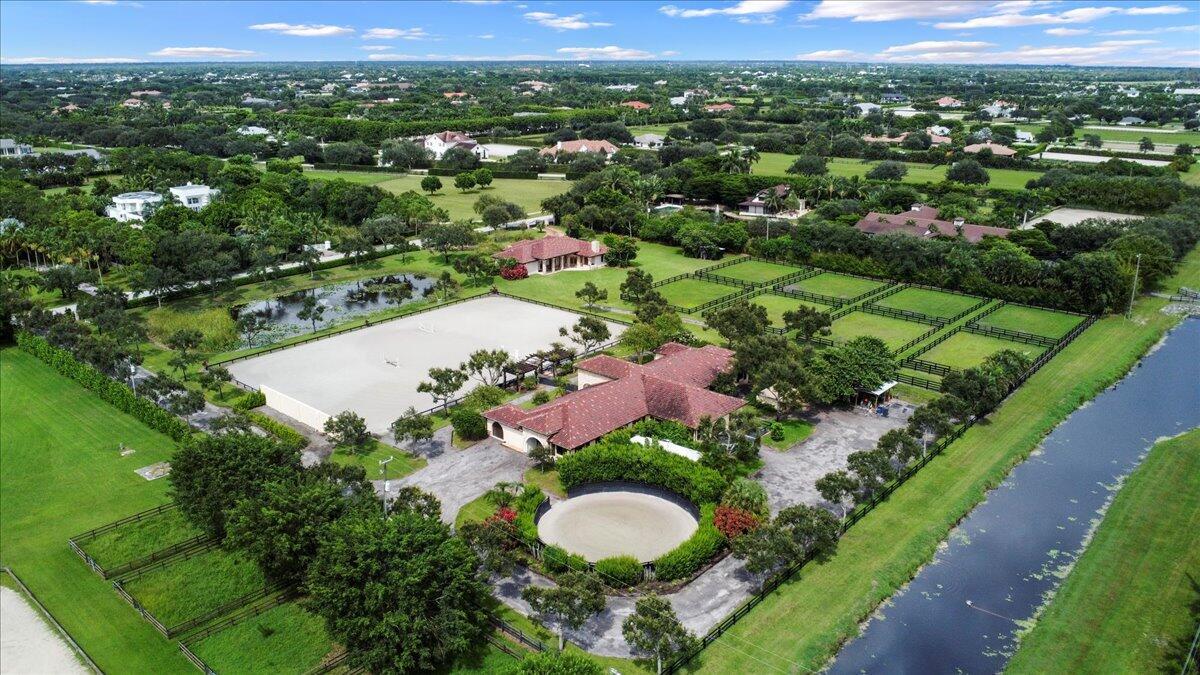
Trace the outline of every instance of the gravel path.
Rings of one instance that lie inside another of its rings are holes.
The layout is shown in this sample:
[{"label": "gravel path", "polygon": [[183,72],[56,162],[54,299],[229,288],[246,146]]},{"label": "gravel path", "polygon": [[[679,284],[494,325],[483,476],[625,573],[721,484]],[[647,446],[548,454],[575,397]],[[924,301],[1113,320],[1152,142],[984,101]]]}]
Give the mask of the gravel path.
[{"label": "gravel path", "polygon": [[69,674],[85,674],[91,672],[82,666],[69,646],[47,623],[20,593],[8,587],[0,587],[0,674],[24,675],[40,673]]}]

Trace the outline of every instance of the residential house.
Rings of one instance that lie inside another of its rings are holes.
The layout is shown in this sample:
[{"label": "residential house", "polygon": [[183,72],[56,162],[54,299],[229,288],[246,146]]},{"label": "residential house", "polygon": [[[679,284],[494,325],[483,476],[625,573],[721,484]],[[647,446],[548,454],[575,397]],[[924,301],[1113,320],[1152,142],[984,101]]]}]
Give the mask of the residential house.
[{"label": "residential house", "polygon": [[806,200],[802,199],[798,200],[799,205],[797,209],[784,211],[777,211],[768,206],[768,198],[773,190],[779,197],[786,198],[791,194],[792,186],[785,184],[780,184],[770,188],[761,190],[751,197],[739,203],[739,214],[746,216],[764,217],[771,216],[790,218],[798,217],[806,212]]},{"label": "residential house", "polygon": [[431,152],[435,159],[440,160],[451,148],[460,148],[468,150],[482,160],[489,158],[489,153],[486,147],[478,143],[468,135],[460,132],[450,131],[446,131],[421,137],[415,140],[416,144]]},{"label": "residential house", "polygon": [[195,185],[189,181],[186,185],[168,188],[171,195],[182,205],[194,211],[199,211],[210,203],[215,196],[219,194],[220,190],[203,185]]},{"label": "residential house", "polygon": [[548,447],[561,454],[579,449],[609,433],[648,418],[678,422],[695,430],[704,418],[723,419],[747,404],[744,400],[708,390],[717,377],[731,368],[734,354],[731,350],[711,345],[697,348],[671,342],[659,347],[653,360],[646,364],[638,364],[606,355],[595,356],[577,363],[578,390],[528,411],[508,403],[484,412],[490,435],[507,447],[523,452]]},{"label": "residential house", "polygon": [[0,139],[0,158],[15,158],[29,156],[34,156],[32,145],[16,143],[14,139]]},{"label": "residential house", "polygon": [[127,108],[139,108],[143,106],[143,102],[141,99],[133,98],[129,98],[122,102],[120,106]]},{"label": "residential house", "polygon": [[1132,116],[1126,116],[1116,123],[1120,126],[1138,126],[1143,125],[1147,122],[1140,117]]},{"label": "residential house", "polygon": [[935,103],[938,107],[947,108],[960,108],[964,105],[963,101],[950,96],[943,96],[935,101]]},{"label": "residential house", "polygon": [[1031,143],[1035,142],[1035,137],[1032,131],[1016,130],[1015,135],[1016,142]]},{"label": "residential house", "polygon": [[135,97],[158,97],[162,95],[162,92],[158,90],[140,90],[131,92],[130,96]]},{"label": "residential house", "polygon": [[237,128],[236,132],[240,135],[247,136],[265,136],[270,134],[269,130],[261,126],[248,125]]},{"label": "residential house", "polygon": [[908,211],[897,214],[885,214],[870,212],[856,223],[855,228],[869,235],[877,235],[898,233],[925,238],[938,237],[961,237],[970,243],[977,243],[987,236],[1006,238],[1011,230],[1003,228],[966,223],[963,218],[956,218],[952,221],[940,219],[939,212],[936,208],[915,202]]},{"label": "residential house", "polygon": [[112,204],[105,209],[105,215],[121,222],[142,222],[151,215],[163,202],[163,195],[150,191],[139,191],[119,194],[112,198]]},{"label": "residential house", "polygon": [[451,100],[455,100],[464,99],[470,96],[467,92],[444,92],[443,95],[445,99]]},{"label": "residential house", "polygon": [[52,114],[58,115],[59,114],[70,113],[78,111],[82,109],[81,107],[73,103],[68,104],[60,107],[52,111]]},{"label": "residential house", "polygon": [[855,108],[859,111],[860,115],[865,116],[877,111],[881,110],[881,106],[875,103],[864,102],[860,103],[857,103],[850,107]]},{"label": "residential house", "polygon": [[247,95],[242,99],[241,104],[242,106],[253,107],[275,107],[280,101],[276,100],[250,96]]},{"label": "residential house", "polygon": [[615,91],[619,91],[627,93],[634,91],[640,86],[636,84],[618,84],[616,85],[609,85],[605,87],[606,90]]},{"label": "residential house", "polygon": [[590,140],[582,139],[570,141],[559,141],[553,146],[541,149],[538,155],[545,156],[557,156],[561,154],[590,153],[603,153],[607,159],[618,151],[617,146],[607,140]]},{"label": "residential house", "polygon": [[872,143],[898,144],[908,137],[908,132],[903,132],[895,136],[876,136],[868,134],[862,136],[863,142]]},{"label": "residential house", "polygon": [[734,110],[736,106],[731,103],[726,102],[722,103],[705,105],[704,108],[705,112],[714,113],[725,113]]},{"label": "residential house", "polygon": [[639,148],[650,149],[658,149],[662,147],[665,139],[662,135],[656,134],[649,133],[639,135],[634,137],[634,145]]},{"label": "residential house", "polygon": [[635,100],[636,101],[627,101],[620,104],[622,106],[628,107],[635,110],[647,110],[651,108],[651,105],[644,102]]},{"label": "residential house", "polygon": [[926,128],[926,132],[931,135],[948,136],[951,134],[951,129],[948,127],[940,125],[933,125]]},{"label": "residential house", "polygon": [[587,241],[559,235],[550,235],[539,239],[519,241],[492,256],[499,260],[511,259],[525,266],[529,274],[549,274],[565,270],[580,270],[595,269],[604,266],[607,247],[598,241]]},{"label": "residential house", "polygon": [[517,87],[523,87],[530,91],[535,92],[549,91],[552,90],[552,85],[545,82],[534,80],[528,80],[517,83]]},{"label": "residential house", "polygon": [[909,98],[905,94],[894,92],[885,92],[881,94],[881,103],[888,104],[896,104],[908,102]]},{"label": "residential house", "polygon": [[1005,157],[1010,157],[1017,154],[1016,150],[989,140],[983,143],[972,144],[964,147],[963,151],[967,153],[974,154],[978,153],[986,149],[991,151],[993,155]]}]

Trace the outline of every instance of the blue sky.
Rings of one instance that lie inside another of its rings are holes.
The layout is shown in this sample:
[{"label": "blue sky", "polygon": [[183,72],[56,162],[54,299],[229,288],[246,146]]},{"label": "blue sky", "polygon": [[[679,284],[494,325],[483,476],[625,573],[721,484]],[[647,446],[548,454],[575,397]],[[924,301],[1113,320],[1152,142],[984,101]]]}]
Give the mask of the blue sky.
[{"label": "blue sky", "polygon": [[395,62],[431,60],[814,60],[910,63],[1012,63],[1145,66],[1186,65],[1200,67],[1200,0],[1072,1],[1018,0],[775,0],[726,1],[710,0],[556,2],[476,0],[433,2],[183,2],[107,0],[18,2],[0,0],[0,58],[5,64],[46,63],[344,60]]}]

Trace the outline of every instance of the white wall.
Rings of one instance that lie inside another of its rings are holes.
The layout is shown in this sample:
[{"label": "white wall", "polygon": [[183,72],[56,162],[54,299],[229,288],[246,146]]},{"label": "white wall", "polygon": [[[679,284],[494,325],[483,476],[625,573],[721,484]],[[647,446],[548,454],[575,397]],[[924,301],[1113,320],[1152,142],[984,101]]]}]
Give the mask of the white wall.
[{"label": "white wall", "polygon": [[266,398],[266,405],[317,430],[323,430],[324,425],[331,415],[321,411],[312,406],[281,393],[265,385],[260,385],[260,390]]}]

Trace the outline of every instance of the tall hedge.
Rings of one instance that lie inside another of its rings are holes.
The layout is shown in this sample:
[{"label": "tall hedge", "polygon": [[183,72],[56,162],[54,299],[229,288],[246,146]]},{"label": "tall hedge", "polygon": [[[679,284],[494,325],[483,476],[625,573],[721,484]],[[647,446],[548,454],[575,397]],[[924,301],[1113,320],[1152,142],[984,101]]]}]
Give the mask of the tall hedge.
[{"label": "tall hedge", "polygon": [[110,378],[86,364],[79,361],[68,351],[55,347],[41,337],[27,332],[18,332],[17,341],[19,347],[47,364],[63,375],[77,382],[114,407],[134,417],[148,426],[180,442],[192,435],[192,428],[181,419],[161,408],[151,400],[137,395],[126,385]]},{"label": "tall hedge", "polygon": [[714,520],[715,507],[709,504],[702,507],[701,517],[698,528],[691,537],[655,561],[655,575],[657,580],[668,582],[688,578],[721,551],[725,544],[725,536],[715,527]]},{"label": "tall hedge", "polygon": [[659,448],[606,442],[597,444],[560,458],[556,464],[562,484],[567,490],[589,483],[615,481],[630,481],[656,485],[686,497],[694,503],[701,504],[717,502],[726,487],[726,481],[717,471],[700,465],[686,458],[669,453]]}]

